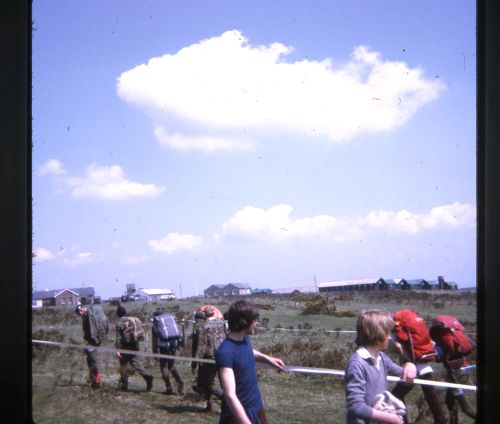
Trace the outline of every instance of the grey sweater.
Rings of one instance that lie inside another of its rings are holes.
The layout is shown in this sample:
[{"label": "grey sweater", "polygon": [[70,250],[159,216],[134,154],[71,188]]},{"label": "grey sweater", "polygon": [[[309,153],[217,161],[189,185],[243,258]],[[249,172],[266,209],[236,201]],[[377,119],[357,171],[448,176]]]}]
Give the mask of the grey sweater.
[{"label": "grey sweater", "polygon": [[387,375],[396,376],[401,376],[403,368],[395,363],[392,359],[382,352],[379,352],[380,361],[378,370],[375,364],[374,358],[364,357],[363,353],[358,350],[352,354],[348,361],[346,368],[344,382],[345,380],[347,416],[347,424],[362,424],[369,423],[372,413],[372,406],[376,395],[385,391],[388,386],[386,378]]}]

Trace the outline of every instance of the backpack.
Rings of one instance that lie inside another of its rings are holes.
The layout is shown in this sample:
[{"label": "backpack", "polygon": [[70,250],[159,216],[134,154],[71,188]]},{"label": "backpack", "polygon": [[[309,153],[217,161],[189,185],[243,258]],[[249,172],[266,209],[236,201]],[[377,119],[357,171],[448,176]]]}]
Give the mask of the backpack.
[{"label": "backpack", "polygon": [[198,346],[197,348],[196,357],[203,358],[215,358],[215,354],[220,345],[226,337],[225,327],[225,323],[223,319],[216,318],[214,319],[208,319],[200,326],[198,338]]},{"label": "backpack", "polygon": [[137,343],[145,339],[145,333],[144,328],[142,322],[139,318],[132,316],[125,316],[120,319],[120,335],[122,343],[130,344],[131,343]]},{"label": "backpack", "polygon": [[465,335],[463,326],[460,323],[455,317],[446,315],[438,315],[433,321],[430,330],[431,337],[442,352],[444,361],[462,358],[464,358],[470,354],[474,349],[474,343]]},{"label": "backpack", "polygon": [[182,346],[182,338],[174,316],[169,314],[164,314],[160,315],[154,316],[153,321],[153,328],[158,340],[158,346],[172,348],[176,349]]},{"label": "backpack", "polygon": [[102,308],[100,305],[92,305],[87,311],[89,322],[89,326],[92,339],[99,345],[105,338],[109,331],[109,321]]},{"label": "backpack", "polygon": [[437,354],[430,336],[430,334],[424,319],[416,312],[410,309],[405,309],[394,313],[393,318],[395,325],[394,332],[398,342],[400,342],[405,353],[411,362],[428,362],[433,361],[437,358]]}]

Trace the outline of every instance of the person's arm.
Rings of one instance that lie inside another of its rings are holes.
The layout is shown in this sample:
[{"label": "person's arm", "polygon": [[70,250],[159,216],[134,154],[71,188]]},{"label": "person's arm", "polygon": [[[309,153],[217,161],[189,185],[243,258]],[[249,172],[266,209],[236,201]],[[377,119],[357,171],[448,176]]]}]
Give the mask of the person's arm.
[{"label": "person's arm", "polygon": [[236,394],[236,383],[234,373],[232,368],[224,367],[219,368],[219,375],[220,381],[224,394],[227,403],[235,419],[237,424],[251,424],[251,422],[247,416],[245,411],[241,403]]},{"label": "person's arm", "polygon": [[392,413],[384,411],[380,411],[373,408],[372,409],[372,415],[371,417],[373,421],[380,422],[395,424],[403,424],[403,420],[401,416],[397,415],[396,413]]},{"label": "person's arm", "polygon": [[284,362],[279,358],[273,357],[270,356],[262,353],[254,349],[253,351],[256,361],[261,362],[265,362],[276,368],[280,370],[283,370],[285,366]]}]

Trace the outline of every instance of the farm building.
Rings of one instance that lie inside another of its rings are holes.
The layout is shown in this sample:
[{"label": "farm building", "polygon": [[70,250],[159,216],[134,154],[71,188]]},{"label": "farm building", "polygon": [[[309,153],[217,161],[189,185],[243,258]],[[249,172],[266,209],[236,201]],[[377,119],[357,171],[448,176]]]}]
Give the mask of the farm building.
[{"label": "farm building", "polygon": [[353,280],[349,280],[330,282],[323,282],[319,284],[319,292],[355,291],[378,290],[450,290],[457,289],[457,284],[453,282],[446,282],[442,276],[439,276],[437,282],[423,279],[409,279],[399,278],[395,279],[387,278],[377,278]]},{"label": "farm building", "polygon": [[320,293],[330,292],[345,291],[357,291],[378,290],[387,289],[387,284],[383,278],[368,278],[370,279],[347,280],[331,282],[323,282],[319,284],[318,288]]},{"label": "farm building", "polygon": [[167,288],[141,288],[135,293],[146,296],[147,301],[160,301],[164,300],[175,299],[175,295],[173,291]]},{"label": "farm building", "polygon": [[211,297],[226,296],[251,295],[251,290],[250,286],[246,283],[230,283],[226,284],[213,284],[203,291],[206,298]]},{"label": "farm building", "polygon": [[32,292],[32,306],[35,307],[47,306],[64,305],[76,305],[81,303],[82,299],[85,299],[86,303],[94,303],[95,297],[95,291],[93,287],[84,287],[80,288],[70,288],[36,291]]},{"label": "farm building", "polygon": [[310,285],[308,286],[298,286],[286,288],[280,288],[271,290],[273,294],[281,294],[302,293],[314,293],[319,291],[316,287],[317,286]]}]

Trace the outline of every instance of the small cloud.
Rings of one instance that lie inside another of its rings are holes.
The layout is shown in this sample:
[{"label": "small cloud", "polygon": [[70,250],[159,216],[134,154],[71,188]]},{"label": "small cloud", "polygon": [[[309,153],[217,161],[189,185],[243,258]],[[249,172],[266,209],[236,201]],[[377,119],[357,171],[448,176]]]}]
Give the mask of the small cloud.
[{"label": "small cloud", "polygon": [[152,240],[148,242],[149,246],[155,251],[164,253],[168,254],[172,254],[178,251],[185,250],[193,250],[199,247],[202,243],[202,237],[186,234],[170,233],[163,238],[159,240]]},{"label": "small cloud", "polygon": [[96,256],[91,252],[81,252],[64,257],[63,262],[63,264],[68,266],[71,267],[76,267],[92,262],[96,259]]},{"label": "small cloud", "polygon": [[160,145],[164,145],[177,150],[186,151],[205,151],[209,152],[218,151],[249,150],[253,149],[254,145],[251,141],[247,141],[234,138],[233,139],[229,138],[210,136],[187,136],[180,134],[170,134],[166,133],[163,126],[160,126],[155,129],[155,135]]},{"label": "small cloud", "polygon": [[38,262],[45,261],[49,261],[53,260],[56,256],[53,252],[47,249],[40,247],[34,250],[34,260]]},{"label": "small cloud", "polygon": [[39,168],[38,173],[40,176],[49,175],[64,175],[67,173],[64,169],[63,166],[59,160],[55,159],[51,159],[44,164]]},{"label": "small cloud", "polygon": [[166,188],[152,184],[144,184],[127,180],[124,172],[119,165],[98,167],[96,164],[92,164],[86,169],[84,177],[70,178],[67,179],[67,183],[72,189],[71,195],[76,198],[90,198],[108,200],[122,200],[135,197],[156,197],[166,189]]}]

